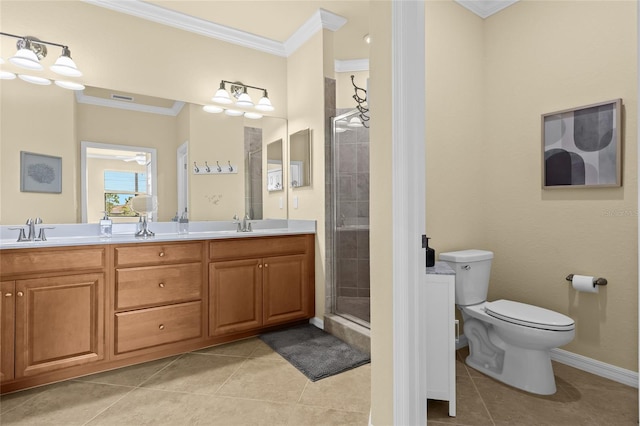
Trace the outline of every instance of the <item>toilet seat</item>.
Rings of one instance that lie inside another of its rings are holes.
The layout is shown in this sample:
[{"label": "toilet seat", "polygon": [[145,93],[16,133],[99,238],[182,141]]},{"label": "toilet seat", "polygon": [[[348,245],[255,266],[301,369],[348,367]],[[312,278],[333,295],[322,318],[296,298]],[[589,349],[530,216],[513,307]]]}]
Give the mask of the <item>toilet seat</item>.
[{"label": "toilet seat", "polygon": [[531,305],[504,299],[485,303],[485,312],[489,315],[495,318],[520,325],[544,330],[561,331],[569,331],[575,329],[575,323],[571,318],[557,312]]}]

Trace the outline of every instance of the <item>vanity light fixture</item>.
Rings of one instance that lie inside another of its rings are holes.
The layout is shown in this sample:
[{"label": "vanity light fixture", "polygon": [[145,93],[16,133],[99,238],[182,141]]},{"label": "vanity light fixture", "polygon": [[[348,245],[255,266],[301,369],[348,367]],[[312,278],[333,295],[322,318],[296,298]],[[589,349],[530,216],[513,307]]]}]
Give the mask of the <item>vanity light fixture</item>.
[{"label": "vanity light fixture", "polygon": [[12,80],[16,78],[16,74],[14,74],[14,73],[2,70],[1,72],[0,70],[0,79],[7,80]]},{"label": "vanity light fixture", "polygon": [[[216,103],[224,105],[230,105],[234,103],[233,97],[235,100],[235,105],[241,108],[254,108],[259,112],[235,110],[213,105],[206,105],[202,108],[207,112],[214,113],[226,112],[224,113],[231,116],[244,116],[251,119],[259,119],[263,117],[262,112],[269,112],[275,110],[270,100],[266,89],[237,82],[222,80],[218,89],[211,100]],[[262,91],[262,96],[255,105],[247,89],[253,89]],[[226,91],[228,83],[230,91]]]},{"label": "vanity light fixture", "polygon": [[[63,48],[60,56],[50,68],[54,72],[61,75],[69,77],[81,77],[82,73],[71,58],[71,54],[68,46],[53,42],[41,40],[35,37],[29,36],[20,36],[4,32],[0,32],[1,36],[11,37],[18,39],[16,45],[18,50],[15,55],[8,59],[9,63],[25,69],[40,71],[44,68],[40,61],[47,56],[47,45]],[[19,78],[30,83],[42,85],[51,85],[51,80],[42,77],[18,74]],[[80,90],[84,89],[84,85],[76,82],[64,81],[55,81],[57,86],[72,90]],[[14,79],[16,74],[6,71],[2,71],[1,76],[2,79]],[[3,59],[0,63],[4,63]]]}]

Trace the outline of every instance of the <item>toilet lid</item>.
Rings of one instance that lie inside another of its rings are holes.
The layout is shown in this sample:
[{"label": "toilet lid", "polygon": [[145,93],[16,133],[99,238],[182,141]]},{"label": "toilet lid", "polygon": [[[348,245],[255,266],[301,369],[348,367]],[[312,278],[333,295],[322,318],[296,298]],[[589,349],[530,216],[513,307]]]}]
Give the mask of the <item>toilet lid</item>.
[{"label": "toilet lid", "polygon": [[489,315],[499,319],[525,326],[547,330],[568,331],[574,329],[575,325],[574,321],[569,317],[554,311],[522,303],[506,300],[499,300],[492,302],[485,303],[485,312]]}]

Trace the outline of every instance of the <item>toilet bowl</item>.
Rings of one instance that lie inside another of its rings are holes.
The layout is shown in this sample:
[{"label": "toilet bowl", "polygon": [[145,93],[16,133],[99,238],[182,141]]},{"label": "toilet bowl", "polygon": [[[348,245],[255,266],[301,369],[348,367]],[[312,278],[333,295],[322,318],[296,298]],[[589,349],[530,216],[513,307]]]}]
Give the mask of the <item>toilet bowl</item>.
[{"label": "toilet bowl", "polygon": [[470,354],[465,361],[467,365],[504,383],[535,394],[548,395],[556,393],[556,388],[550,356],[550,350],[569,343],[575,337],[575,323],[571,318],[554,311],[522,303],[502,299],[491,302],[485,301],[488,290],[492,252],[480,250],[464,250],[456,252],[440,253],[440,259],[448,263],[456,273],[456,303],[462,314],[464,322],[464,334],[468,339],[470,347]]}]

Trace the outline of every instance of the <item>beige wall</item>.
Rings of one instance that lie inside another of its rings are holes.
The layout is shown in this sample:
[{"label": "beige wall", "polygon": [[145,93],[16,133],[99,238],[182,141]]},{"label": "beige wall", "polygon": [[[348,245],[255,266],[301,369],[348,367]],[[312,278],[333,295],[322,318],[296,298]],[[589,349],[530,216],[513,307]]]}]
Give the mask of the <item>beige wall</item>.
[{"label": "beige wall", "polygon": [[[637,372],[638,357],[637,172],[637,23],[636,2],[621,1],[565,2],[522,1],[485,21],[485,99],[483,119],[485,127],[483,166],[485,179],[484,248],[494,251],[495,256],[489,297],[518,300],[558,311],[570,316],[576,320],[576,338],[563,349]],[[541,190],[540,114],[608,100],[622,97],[624,106],[623,188]],[[607,277],[610,284],[597,295],[575,293],[564,279],[570,273]]]},{"label": "beige wall", "polygon": [[[637,372],[637,152],[636,39],[636,10],[633,2],[549,2],[521,1],[484,21],[452,2],[427,2],[427,120],[427,229],[437,253],[468,248],[494,250],[489,300],[503,298],[529,303],[567,314],[576,321],[576,339],[562,349]],[[541,153],[540,114],[612,99],[622,97],[625,106],[623,188],[541,190]],[[575,293],[564,279],[570,273],[604,276],[611,284],[598,295]],[[440,41],[447,40],[446,50]]]},{"label": "beige wall", "polygon": [[[80,200],[75,196],[79,191],[79,151],[76,146],[75,128],[73,124],[75,102],[73,92],[54,87],[42,87],[19,81],[10,81],[0,80],[1,110],[0,149],[2,162],[0,166],[1,177],[0,181],[0,224],[23,224],[27,218],[39,216],[46,223],[62,223],[75,222]],[[62,190],[61,194],[20,192],[20,151],[62,157]]]},{"label": "beige wall", "polygon": [[[176,149],[181,143],[178,137],[178,118],[174,116],[169,116],[82,104],[78,104],[76,108],[77,112],[75,121],[77,130],[78,150],[81,141],[153,148],[157,149],[157,174],[158,220],[167,221],[175,216],[177,208],[176,157]],[[87,210],[89,221],[95,222],[98,212]],[[78,222],[82,217],[78,216]]]},{"label": "beige wall", "polygon": [[370,100],[371,115],[370,140],[370,184],[373,189],[370,194],[370,203],[371,335],[372,374],[371,379],[371,423],[376,426],[393,424],[393,336],[392,245],[392,212],[391,199],[392,169],[388,166],[391,155],[391,138],[392,124],[390,119],[392,110],[391,73],[391,5],[386,1],[371,1],[370,6],[370,26],[373,43],[370,52],[370,82],[371,92],[376,94]]},{"label": "beige wall", "polygon": [[189,165],[196,161],[201,168],[206,160],[210,167],[216,167],[217,160],[223,168],[228,162],[239,168],[239,172],[231,174],[209,174],[199,175],[189,174],[191,220],[231,220],[236,213],[241,219],[245,213],[244,172],[244,117],[229,117],[223,114],[212,114],[205,112],[198,106],[190,105],[190,138]]},{"label": "beige wall", "polygon": [[[324,58],[324,44],[329,42],[331,34],[324,30],[317,33],[287,60],[288,90],[289,96],[288,127],[289,135],[308,127],[311,131],[311,174],[311,186],[290,189],[288,210],[290,219],[309,219],[317,221],[315,276],[316,289],[315,302],[315,314],[320,317],[324,315],[325,305],[325,267],[325,216],[324,136]],[[294,197],[298,198],[298,207],[294,209]],[[317,102],[308,102],[314,98]]]}]

